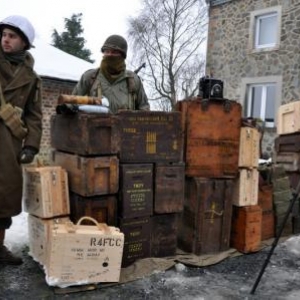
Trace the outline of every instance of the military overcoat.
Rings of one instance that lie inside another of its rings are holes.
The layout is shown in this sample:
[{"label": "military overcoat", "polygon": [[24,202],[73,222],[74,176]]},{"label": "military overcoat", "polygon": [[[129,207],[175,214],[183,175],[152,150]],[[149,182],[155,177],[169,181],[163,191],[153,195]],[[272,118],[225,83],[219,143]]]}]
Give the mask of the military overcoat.
[{"label": "military overcoat", "polygon": [[5,100],[6,102],[10,102],[13,106],[19,106],[24,110],[23,115],[23,120],[28,130],[27,136],[22,140],[15,137],[0,118],[0,218],[5,218],[14,216],[20,213],[22,208],[22,168],[19,162],[19,155],[23,146],[32,146],[39,150],[42,132],[41,91],[40,93],[41,83],[40,79],[33,69],[34,60],[30,53],[26,51],[26,56],[25,61],[17,66],[12,67],[10,63],[5,58],[0,49],[0,82]]}]

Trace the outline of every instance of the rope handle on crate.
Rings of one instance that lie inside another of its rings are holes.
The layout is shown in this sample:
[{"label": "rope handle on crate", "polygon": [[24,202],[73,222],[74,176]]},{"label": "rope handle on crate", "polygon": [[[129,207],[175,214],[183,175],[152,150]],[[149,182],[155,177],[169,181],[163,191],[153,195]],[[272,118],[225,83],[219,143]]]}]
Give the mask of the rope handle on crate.
[{"label": "rope handle on crate", "polygon": [[99,230],[103,230],[105,233],[109,233],[110,231],[109,226],[105,223],[99,223],[93,218],[88,216],[84,216],[82,217],[77,221],[76,225],[81,225],[82,221],[87,220],[88,220],[92,222],[97,226]]}]

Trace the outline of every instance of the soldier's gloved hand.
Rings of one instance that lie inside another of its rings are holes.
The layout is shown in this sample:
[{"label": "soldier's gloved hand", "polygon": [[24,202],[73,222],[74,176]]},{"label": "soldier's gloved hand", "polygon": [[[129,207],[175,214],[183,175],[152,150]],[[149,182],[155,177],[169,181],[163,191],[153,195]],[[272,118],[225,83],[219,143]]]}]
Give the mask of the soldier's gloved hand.
[{"label": "soldier's gloved hand", "polygon": [[38,151],[36,148],[29,146],[25,146],[22,150],[19,157],[19,160],[21,164],[28,164],[32,162],[34,158]]}]

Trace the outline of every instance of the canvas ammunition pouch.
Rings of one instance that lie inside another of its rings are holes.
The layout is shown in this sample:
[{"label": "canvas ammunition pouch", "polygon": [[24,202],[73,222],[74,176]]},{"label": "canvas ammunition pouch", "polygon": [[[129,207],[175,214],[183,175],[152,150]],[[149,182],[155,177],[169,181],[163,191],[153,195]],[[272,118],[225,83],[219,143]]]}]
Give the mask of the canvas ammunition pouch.
[{"label": "canvas ammunition pouch", "polygon": [[19,139],[24,139],[28,133],[28,129],[24,126],[24,122],[21,120],[23,111],[21,108],[16,106],[14,108],[10,103],[6,103],[3,105],[1,105],[0,114],[0,118],[4,121],[5,125],[9,128],[12,134]]},{"label": "canvas ammunition pouch", "polygon": [[28,132],[28,130],[25,126],[24,122],[22,120],[23,109],[19,107],[15,106],[13,106],[9,103],[6,103],[3,95],[1,85],[0,86],[0,96],[1,100],[0,115],[0,119],[2,119],[4,123],[10,130],[12,134],[16,137],[21,140],[25,138]]}]

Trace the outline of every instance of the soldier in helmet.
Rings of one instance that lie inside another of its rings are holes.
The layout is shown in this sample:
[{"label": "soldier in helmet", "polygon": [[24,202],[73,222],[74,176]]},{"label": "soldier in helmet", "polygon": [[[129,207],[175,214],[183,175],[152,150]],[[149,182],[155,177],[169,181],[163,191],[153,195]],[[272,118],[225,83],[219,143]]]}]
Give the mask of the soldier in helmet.
[{"label": "soldier in helmet", "polygon": [[127,54],[127,42],[122,36],[116,35],[110,35],[105,41],[101,49],[103,56],[100,66],[100,68],[88,70],[83,75],[73,91],[72,95],[84,95],[98,97],[105,97],[108,99],[110,111],[115,114],[120,110],[148,110],[150,109],[147,97],[145,93],[143,85],[139,77],[133,72],[126,69],[125,61]]},{"label": "soldier in helmet", "polygon": [[31,163],[39,150],[42,131],[42,120],[40,86],[40,79],[33,70],[34,60],[30,53],[26,51],[32,47],[35,34],[32,24],[25,18],[21,16],[14,15],[6,18],[0,23],[0,36],[1,40],[0,55],[0,136],[1,143],[0,150],[0,264],[6,264],[17,265],[22,263],[22,259],[14,255],[8,250],[4,244],[5,232],[12,224],[12,217],[18,215],[22,209],[21,205],[22,197],[22,171],[21,164]]}]

